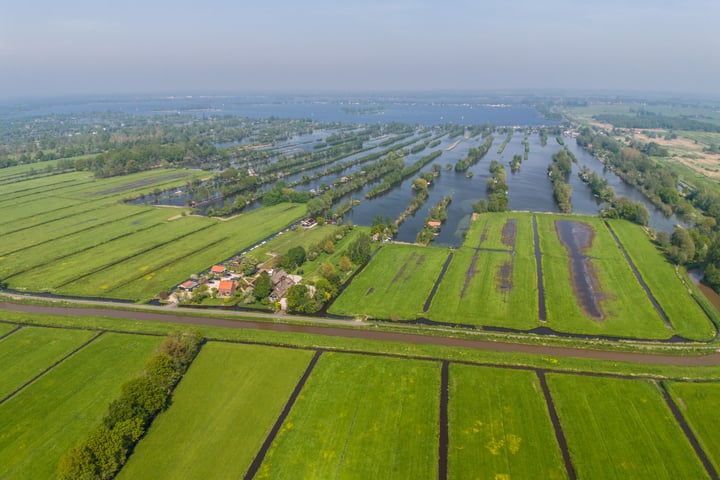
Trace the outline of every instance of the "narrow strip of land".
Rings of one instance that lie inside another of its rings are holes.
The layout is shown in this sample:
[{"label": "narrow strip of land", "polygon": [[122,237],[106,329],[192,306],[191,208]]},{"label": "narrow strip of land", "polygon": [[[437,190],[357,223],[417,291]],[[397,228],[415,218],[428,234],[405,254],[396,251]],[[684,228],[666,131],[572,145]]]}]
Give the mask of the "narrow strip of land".
[{"label": "narrow strip of land", "polygon": [[[713,366],[720,365],[720,352],[716,351],[709,354],[686,356],[637,352],[625,352],[582,348],[512,343],[508,342],[438,336],[363,328],[346,328],[331,326],[329,322],[351,326],[351,322],[338,320],[327,320],[328,325],[312,325],[293,323],[277,323],[283,316],[264,315],[277,321],[275,322],[231,319],[161,313],[163,309],[158,307],[153,311],[131,311],[108,308],[85,308],[18,304],[0,301],[0,309],[19,312],[53,315],[66,315],[76,317],[104,317],[194,325],[314,334],[323,336],[399,342],[476,349],[503,352],[522,353],[563,357],[573,357],[622,362],[659,365],[694,366]],[[318,321],[322,320],[317,318],[304,317],[303,320]]]},{"label": "narrow strip of land", "polygon": [[447,270],[455,254],[451,252],[448,256],[444,265],[425,303],[423,308],[423,312],[427,312],[429,310],[430,306],[439,286],[442,281]]},{"label": "narrow strip of land", "polygon": [[534,241],[534,249],[536,264],[538,295],[538,308],[539,320],[543,322],[547,322],[546,308],[543,281],[543,276],[541,258],[541,253],[539,241],[539,237],[536,217],[534,214],[532,218]]},{"label": "narrow strip of land", "polygon": [[284,408],[260,449],[244,477],[244,480],[250,480],[255,477],[271,445],[293,406],[322,353],[322,350],[317,350],[310,362],[306,370],[293,391]]},{"label": "narrow strip of land", "polygon": [[441,370],[440,405],[440,411],[439,420],[440,424],[439,435],[438,480],[447,480],[448,476],[448,464],[447,460],[448,454],[449,425],[448,418],[449,377],[449,361],[443,361]]}]

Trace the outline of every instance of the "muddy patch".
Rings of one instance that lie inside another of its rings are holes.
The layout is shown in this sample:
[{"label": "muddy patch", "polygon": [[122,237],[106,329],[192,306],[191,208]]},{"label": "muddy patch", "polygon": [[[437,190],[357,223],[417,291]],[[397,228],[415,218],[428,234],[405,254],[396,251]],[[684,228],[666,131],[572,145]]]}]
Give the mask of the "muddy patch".
[{"label": "muddy patch", "polygon": [[463,287],[460,293],[460,297],[464,298],[468,287],[473,278],[478,271],[476,269],[476,265],[479,253],[479,249],[476,249],[465,275],[465,279]]},{"label": "muddy patch", "polygon": [[[386,290],[386,294],[388,290],[389,292],[389,288],[402,278],[409,264],[418,256],[416,252],[413,252],[409,258],[405,261],[391,281],[391,283]],[[420,257],[424,259],[424,255]]]},{"label": "muddy patch", "polygon": [[594,229],[587,223],[569,220],[555,220],[555,227],[558,238],[566,249],[570,258],[569,267],[573,290],[578,303],[587,315],[595,319],[603,319],[604,316],[599,304],[602,294],[595,269],[590,259],[585,253],[592,245],[595,233]]},{"label": "muddy patch", "polygon": [[515,249],[515,245],[517,228],[517,223],[516,219],[508,219],[505,223],[502,230],[502,244],[513,250]]},{"label": "muddy patch", "polygon": [[503,263],[498,270],[496,278],[498,287],[500,292],[504,294],[508,294],[512,290],[513,286],[512,280],[513,272],[513,263],[512,259]]}]

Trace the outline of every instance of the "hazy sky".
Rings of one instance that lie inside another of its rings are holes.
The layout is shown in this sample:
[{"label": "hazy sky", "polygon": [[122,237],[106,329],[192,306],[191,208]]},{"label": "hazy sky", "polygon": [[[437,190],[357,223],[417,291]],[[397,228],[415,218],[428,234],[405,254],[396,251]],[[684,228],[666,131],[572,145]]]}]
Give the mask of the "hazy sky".
[{"label": "hazy sky", "polygon": [[7,1],[0,8],[0,97],[95,93],[171,93],[336,92],[422,90],[596,89],[720,94],[720,0],[453,0],[441,1],[413,0],[252,0],[203,0],[127,0]]}]

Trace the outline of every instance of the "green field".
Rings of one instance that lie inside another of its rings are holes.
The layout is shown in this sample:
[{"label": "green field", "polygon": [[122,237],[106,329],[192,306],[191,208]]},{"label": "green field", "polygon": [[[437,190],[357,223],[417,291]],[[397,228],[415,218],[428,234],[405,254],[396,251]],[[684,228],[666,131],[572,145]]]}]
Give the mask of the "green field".
[{"label": "green field", "polygon": [[690,295],[684,293],[689,290],[679,278],[672,266],[654,246],[644,232],[629,222],[612,219],[609,223],[623,245],[639,272],[672,324],[676,334],[690,339],[707,341],[713,338],[715,334],[715,329],[705,313]]},{"label": "green field", "polygon": [[682,413],[716,470],[720,471],[720,383],[690,383],[668,382],[668,389]]},{"label": "green field", "polygon": [[[199,172],[178,169],[153,171],[99,180],[85,174],[66,174],[28,180],[25,189],[19,189],[4,200],[5,209],[0,214],[7,232],[0,250],[0,277],[8,281],[10,288],[34,292],[39,291],[78,296],[96,296],[133,300],[148,300],[199,272],[274,233],[303,216],[304,205],[279,205],[246,213],[225,221],[195,216],[181,216],[183,210],[117,203],[121,199],[154,189],[179,185],[198,176]],[[42,199],[32,200],[42,194]]]},{"label": "green field", "polygon": [[437,474],[440,368],[438,363],[362,356],[347,354],[323,353],[269,451],[255,478],[286,479],[336,479],[359,478],[436,479]]},{"label": "green field", "polygon": [[331,305],[330,313],[344,315],[368,315],[375,318],[395,320],[400,319],[412,319],[423,315],[423,306],[448,256],[448,250],[434,247],[422,247],[399,245],[385,245],[336,301]]},{"label": "green field", "polygon": [[0,399],[4,398],[33,378],[93,337],[95,332],[84,330],[57,330],[35,327],[25,327],[0,340],[0,365],[12,365],[12,368],[0,369]]},{"label": "green field", "polygon": [[658,386],[648,381],[587,377],[568,375],[548,375],[548,382],[569,447],[572,461],[579,478],[653,479],[707,478],[706,472],[660,394]]},{"label": "green field", "polygon": [[[600,219],[593,217],[561,217],[554,215],[537,215],[537,222],[540,239],[548,325],[557,331],[612,336],[657,339],[669,338],[673,333],[665,325],[632,272],[622,253]],[[569,266],[570,258],[566,249],[562,244],[555,229],[555,219],[566,218],[585,223],[594,229],[593,245],[585,252],[595,270],[601,293],[599,303],[604,315],[602,319],[593,319],[586,314],[574,295]]]},{"label": "green field", "polygon": [[449,420],[450,424],[448,460],[449,478],[463,479],[532,478],[555,479],[567,478],[560,450],[555,437],[538,379],[534,372],[506,370],[462,365],[452,365],[449,377]]},{"label": "green field", "polygon": [[151,352],[159,345],[159,339],[155,337],[107,333],[44,375],[17,395],[0,405],[0,425],[4,425],[0,432],[0,478],[26,479],[53,478],[60,458],[97,424],[105,412],[110,401],[119,394],[121,384],[138,374]]},{"label": "green field", "polygon": [[[430,319],[444,322],[481,325],[493,325],[521,329],[531,329],[538,326],[537,281],[533,244],[531,217],[525,214],[488,214],[480,216],[479,220],[473,223],[462,247],[454,253],[454,257],[437,291],[427,315]],[[513,253],[483,250],[475,251],[476,247],[505,250],[511,248],[500,241],[503,227],[507,219],[515,219],[517,223],[516,245],[523,247]],[[510,267],[510,288],[502,288],[502,269]]]},{"label": "green field", "polygon": [[211,343],[204,346],[174,394],[172,406],[156,419],[149,434],[141,441],[118,478],[242,478],[281,411],[312,356],[312,351],[244,345]]}]

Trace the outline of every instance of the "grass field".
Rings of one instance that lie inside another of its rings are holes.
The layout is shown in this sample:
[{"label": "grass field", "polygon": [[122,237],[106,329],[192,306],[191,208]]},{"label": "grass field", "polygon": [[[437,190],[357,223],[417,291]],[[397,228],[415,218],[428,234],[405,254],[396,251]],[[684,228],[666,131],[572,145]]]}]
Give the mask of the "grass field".
[{"label": "grass field", "polygon": [[149,434],[142,440],[118,478],[242,478],[266,437],[314,353],[308,351],[246,345],[211,343],[204,346],[173,396],[172,406],[156,419]]},{"label": "grass field", "polygon": [[[454,257],[437,291],[427,315],[432,320],[463,324],[490,325],[522,329],[531,329],[538,326],[537,279],[533,246],[531,216],[523,214],[485,214],[472,224],[463,246],[455,252]],[[481,250],[476,252],[476,247],[506,250],[512,247],[501,243],[501,233],[506,220],[516,219],[517,230],[515,242],[522,247],[513,253]],[[509,267],[511,287],[502,289],[502,269]]]},{"label": "grass field", "polygon": [[435,479],[438,475],[438,455],[440,364],[433,362],[409,361],[398,359],[366,357],[349,354],[323,353],[263,462],[256,478],[286,479],[337,479],[360,478]]},{"label": "grass field", "polygon": [[331,306],[330,313],[344,315],[365,314],[378,319],[413,319],[423,314],[423,306],[448,256],[448,250],[434,247],[420,247],[401,245],[385,245],[336,301]]},{"label": "grass field", "polygon": [[57,330],[35,327],[25,327],[0,341],[0,365],[12,365],[12,368],[0,369],[0,399],[4,399],[8,395],[36,376],[93,337],[95,332],[84,330]]},{"label": "grass field", "polygon": [[690,383],[668,382],[670,393],[675,401],[716,470],[720,471],[720,383]]},{"label": "grass field", "polygon": [[111,399],[117,397],[122,383],[137,375],[144,363],[161,341],[155,337],[107,333],[44,375],[17,395],[0,405],[0,425],[4,425],[0,432],[0,478],[26,479],[53,478],[60,458],[72,447],[95,425],[99,422]]},{"label": "grass field", "polygon": [[449,377],[449,444],[448,459],[449,479],[464,479],[533,478],[554,479],[567,478],[560,450],[555,437],[538,379],[534,372],[506,370],[452,364]]},{"label": "grass field", "polygon": [[548,382],[569,447],[573,464],[579,478],[653,479],[707,478],[706,472],[664,401],[656,385],[646,381],[561,375],[548,375]]},{"label": "grass field", "polygon": [[640,229],[628,222],[612,220],[609,223],[623,245],[626,251],[640,272],[642,277],[668,317],[673,326],[676,333],[686,338],[697,340],[709,340],[713,338],[715,331],[712,324],[705,313],[687,292],[687,288],[679,279],[672,266],[652,244],[646,234]]},{"label": "grass field", "polygon": [[632,272],[624,257],[600,219],[592,217],[565,217],[588,224],[595,231],[592,245],[586,252],[596,273],[601,293],[599,303],[604,315],[602,319],[592,319],[581,307],[574,294],[569,270],[570,256],[555,232],[555,220],[563,217],[552,215],[538,215],[537,219],[542,255],[543,277],[547,310],[548,326],[558,331],[613,336],[655,339],[669,338],[673,333],[665,325]]}]

